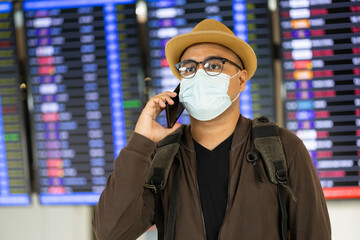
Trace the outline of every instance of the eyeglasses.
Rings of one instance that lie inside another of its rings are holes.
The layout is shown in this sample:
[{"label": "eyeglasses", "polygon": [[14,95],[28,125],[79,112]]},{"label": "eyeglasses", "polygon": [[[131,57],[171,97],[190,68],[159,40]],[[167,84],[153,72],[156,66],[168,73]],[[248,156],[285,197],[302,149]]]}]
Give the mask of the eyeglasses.
[{"label": "eyeglasses", "polygon": [[223,70],[223,65],[227,62],[240,69],[240,71],[244,69],[237,64],[225,58],[217,57],[210,57],[201,62],[197,62],[193,60],[186,60],[175,64],[176,69],[178,70],[181,77],[189,79],[195,76],[197,71],[197,68],[200,63],[204,66],[204,69],[207,74],[211,76],[215,76],[220,74]]}]

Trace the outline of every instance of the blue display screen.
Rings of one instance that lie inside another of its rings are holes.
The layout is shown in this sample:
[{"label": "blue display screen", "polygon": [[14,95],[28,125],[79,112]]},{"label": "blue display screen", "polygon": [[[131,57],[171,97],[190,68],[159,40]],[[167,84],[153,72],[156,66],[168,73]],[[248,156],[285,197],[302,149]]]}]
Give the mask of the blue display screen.
[{"label": "blue display screen", "polygon": [[12,6],[10,2],[2,2],[0,5],[0,93],[0,206],[24,206],[30,204],[29,189],[29,179],[24,131],[22,127],[23,126],[22,105],[19,89],[19,74],[17,57],[16,52],[16,43],[14,34],[15,30],[13,20]]},{"label": "blue display screen", "polygon": [[135,9],[135,1],[26,1],[23,3],[28,59],[28,76],[32,97],[32,101],[33,141],[35,148],[34,158],[37,166],[37,181],[41,204],[96,204],[105,185],[107,178],[112,171],[114,158],[126,144],[141,111],[141,93],[139,89],[138,77],[141,72],[139,41]]},{"label": "blue display screen", "polygon": [[298,135],[303,141],[311,155],[327,199],[342,198],[360,198],[360,83],[360,59],[359,55],[360,51],[359,2],[355,1],[320,0],[306,1],[280,0],[279,4],[283,73],[285,96],[285,119],[286,127]]}]

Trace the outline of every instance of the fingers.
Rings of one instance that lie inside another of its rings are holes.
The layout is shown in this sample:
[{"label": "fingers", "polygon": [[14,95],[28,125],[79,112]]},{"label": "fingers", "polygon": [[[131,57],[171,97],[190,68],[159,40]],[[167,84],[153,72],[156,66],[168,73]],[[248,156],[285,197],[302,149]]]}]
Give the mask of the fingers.
[{"label": "fingers", "polygon": [[165,101],[166,103],[166,98],[156,97],[155,97],[151,99],[155,105],[159,105],[161,108],[165,108],[166,106]]},{"label": "fingers", "polygon": [[175,92],[171,92],[167,91],[167,92],[162,93],[153,97],[149,100],[149,102],[154,104],[155,106],[158,105],[162,108],[165,108],[167,103],[173,106],[174,102],[171,98],[176,96],[177,94]]},{"label": "fingers", "polygon": [[167,134],[170,134],[174,132],[180,127],[181,127],[182,123],[181,125],[179,122],[176,122],[173,126],[172,128],[166,128],[167,132]]},{"label": "fingers", "polygon": [[148,116],[155,120],[159,114],[163,111],[166,106],[166,103],[170,104],[168,105],[172,105],[175,103],[174,102],[171,98],[171,97],[175,97],[177,94],[174,92],[167,91],[159,94],[151,98],[150,98],[142,112],[143,114]]},{"label": "fingers", "polygon": [[156,122],[156,119],[161,112],[166,107],[166,103],[171,105],[175,103],[170,97],[176,97],[177,94],[174,92],[165,92],[151,98],[147,103],[145,107],[140,115],[136,125],[134,131],[150,139],[155,142],[157,142],[164,138],[167,135],[173,132],[181,126],[181,124],[177,123],[170,129],[163,126]]},{"label": "fingers", "polygon": [[181,124],[178,122],[176,122],[171,129],[172,132],[176,131],[182,124]]}]

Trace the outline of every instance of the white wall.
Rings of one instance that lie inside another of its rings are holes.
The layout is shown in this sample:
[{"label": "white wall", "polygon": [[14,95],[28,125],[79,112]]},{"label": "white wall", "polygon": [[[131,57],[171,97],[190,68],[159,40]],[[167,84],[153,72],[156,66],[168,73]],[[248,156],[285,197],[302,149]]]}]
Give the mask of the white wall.
[{"label": "white wall", "polygon": [[329,212],[332,228],[332,234],[333,240],[360,240],[360,200],[358,199],[356,200],[331,200],[327,201],[327,204]]},{"label": "white wall", "polygon": [[92,231],[90,223],[90,219],[92,218],[92,207],[86,206],[40,206],[36,195],[32,195],[32,205],[29,207],[0,207],[0,239],[3,240],[92,240]]},{"label": "white wall", "polygon": [[[86,206],[42,206],[38,204],[38,200],[34,194],[32,195],[33,202],[30,207],[0,207],[0,239],[5,240],[92,240],[92,231],[91,227],[92,211],[92,207]],[[360,240],[360,200],[332,200],[327,202],[332,226],[333,240]],[[156,240],[156,234],[153,230],[151,233],[143,234],[145,235],[138,239],[144,240]]]}]

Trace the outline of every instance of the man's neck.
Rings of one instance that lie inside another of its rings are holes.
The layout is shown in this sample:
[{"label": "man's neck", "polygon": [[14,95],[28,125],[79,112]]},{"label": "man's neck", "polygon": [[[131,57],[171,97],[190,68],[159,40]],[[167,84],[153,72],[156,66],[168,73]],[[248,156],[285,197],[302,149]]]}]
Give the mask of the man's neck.
[{"label": "man's neck", "polygon": [[[228,109],[218,117],[212,120],[208,121],[201,121],[191,118],[191,133],[194,140],[209,150],[212,150],[230,136],[232,135],[236,127],[240,114],[239,110]],[[237,104],[237,109],[239,107]]]}]

